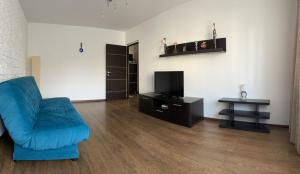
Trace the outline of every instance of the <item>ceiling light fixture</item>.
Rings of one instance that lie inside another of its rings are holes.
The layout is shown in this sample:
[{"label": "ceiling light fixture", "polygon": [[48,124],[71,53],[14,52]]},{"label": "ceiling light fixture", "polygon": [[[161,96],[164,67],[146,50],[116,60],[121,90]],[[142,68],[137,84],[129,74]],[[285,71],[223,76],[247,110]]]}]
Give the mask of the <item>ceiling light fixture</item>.
[{"label": "ceiling light fixture", "polygon": [[128,7],[128,0],[105,0],[102,2],[105,2],[106,6],[105,8],[105,5],[104,5],[101,10],[101,16],[102,20],[99,22],[102,23],[103,19],[104,19],[106,14],[110,14],[111,13],[111,9],[113,9],[114,12],[118,12],[116,10],[120,9],[120,10]]},{"label": "ceiling light fixture", "polygon": [[107,6],[109,9],[111,2],[112,4],[112,0],[106,0]]},{"label": "ceiling light fixture", "polygon": [[126,0],[105,0],[106,2],[107,7],[109,8],[113,7],[112,8],[116,10],[116,9],[124,6],[127,7],[128,5],[128,1]]}]

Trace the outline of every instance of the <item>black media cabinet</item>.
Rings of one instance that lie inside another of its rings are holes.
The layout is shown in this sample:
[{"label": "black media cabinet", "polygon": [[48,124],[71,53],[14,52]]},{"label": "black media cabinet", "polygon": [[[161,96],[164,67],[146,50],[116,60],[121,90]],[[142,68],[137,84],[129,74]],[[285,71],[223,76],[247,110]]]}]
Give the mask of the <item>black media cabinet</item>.
[{"label": "black media cabinet", "polygon": [[196,123],[201,120],[203,120],[203,99],[201,98],[187,97],[179,98],[167,97],[159,94],[151,93],[139,94],[139,111],[157,118],[171,122],[177,124],[189,127],[192,127]]},{"label": "black media cabinet", "polygon": [[[258,108],[262,105],[270,105],[270,100],[252,99],[242,99],[244,100],[237,98],[223,98],[218,101],[221,102],[230,104],[228,109],[224,109],[218,113],[221,115],[224,115],[229,116],[229,120],[220,120],[220,127],[225,128],[237,129],[242,130],[252,131],[256,132],[269,133],[270,131],[266,124],[259,123],[260,118],[261,119],[270,119],[270,113],[268,112],[260,112]],[[243,104],[254,105],[256,110],[252,111],[234,110],[234,104]],[[254,118],[256,122],[249,122],[237,121],[236,122],[235,117],[243,117]]]}]

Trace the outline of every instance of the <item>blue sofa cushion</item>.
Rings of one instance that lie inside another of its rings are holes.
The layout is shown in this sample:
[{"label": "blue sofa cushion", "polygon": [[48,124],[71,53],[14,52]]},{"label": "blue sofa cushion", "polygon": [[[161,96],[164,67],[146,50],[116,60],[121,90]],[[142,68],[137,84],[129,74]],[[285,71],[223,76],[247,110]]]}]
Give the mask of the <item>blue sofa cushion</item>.
[{"label": "blue sofa cushion", "polygon": [[82,119],[80,115],[73,106],[68,98],[54,98],[52,99],[46,99],[42,101],[40,106],[40,110],[38,114],[38,119],[33,129],[33,133],[31,139],[27,143],[22,145],[23,148],[27,148],[37,150],[43,150],[60,148],[66,146],[77,144],[82,141],[88,139],[89,135],[89,128]]},{"label": "blue sofa cushion", "polygon": [[14,148],[13,159],[16,160],[53,160],[72,159],[78,159],[79,157],[78,146],[77,144],[75,145],[66,146],[61,148],[56,149],[52,149],[40,151],[28,149],[23,148],[16,144],[14,144]]},{"label": "blue sofa cushion", "polygon": [[14,93],[18,100],[18,104],[24,108],[21,109],[24,109],[23,112],[26,112],[27,116],[31,119],[34,124],[35,120],[36,122],[37,116],[36,114],[39,112],[39,107],[41,100],[42,102],[42,97],[35,81],[33,77],[29,76],[30,77],[24,77],[11,80],[4,82],[10,84],[11,88],[12,88]]},{"label": "blue sofa cushion", "polygon": [[34,77],[22,77],[24,78],[19,78],[7,81],[0,84],[0,113],[4,123],[5,127],[7,128],[10,135],[16,143],[21,145],[25,143],[30,139],[32,134],[32,130],[37,119],[37,114],[39,111],[39,106],[42,99],[41,95],[33,78]]}]

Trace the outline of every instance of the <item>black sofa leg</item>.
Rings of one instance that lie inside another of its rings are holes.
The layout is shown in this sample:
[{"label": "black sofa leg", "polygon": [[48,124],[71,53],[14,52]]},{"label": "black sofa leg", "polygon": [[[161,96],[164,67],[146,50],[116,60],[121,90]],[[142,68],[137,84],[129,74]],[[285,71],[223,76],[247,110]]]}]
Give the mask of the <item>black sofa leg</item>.
[{"label": "black sofa leg", "polygon": [[78,161],[78,158],[73,158],[75,159],[70,159],[73,161]]}]

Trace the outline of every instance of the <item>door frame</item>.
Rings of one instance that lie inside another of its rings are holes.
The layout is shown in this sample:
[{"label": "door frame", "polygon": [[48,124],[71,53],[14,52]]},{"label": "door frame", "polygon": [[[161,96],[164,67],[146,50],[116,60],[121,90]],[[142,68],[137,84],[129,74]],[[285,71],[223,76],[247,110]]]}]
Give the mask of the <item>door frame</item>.
[{"label": "door frame", "polygon": [[[138,55],[137,70],[137,87],[138,95],[140,90],[139,89],[140,84],[139,77],[140,72],[139,72],[140,56],[140,47],[139,40],[137,40],[129,43],[128,43],[126,47],[127,47],[127,67],[128,65],[128,61],[129,47],[133,45],[136,45],[137,43],[138,47]],[[129,84],[128,86],[129,77],[127,77],[127,98],[129,98]],[[127,70],[128,71],[128,67]],[[130,72],[126,72],[128,73]]]}]

